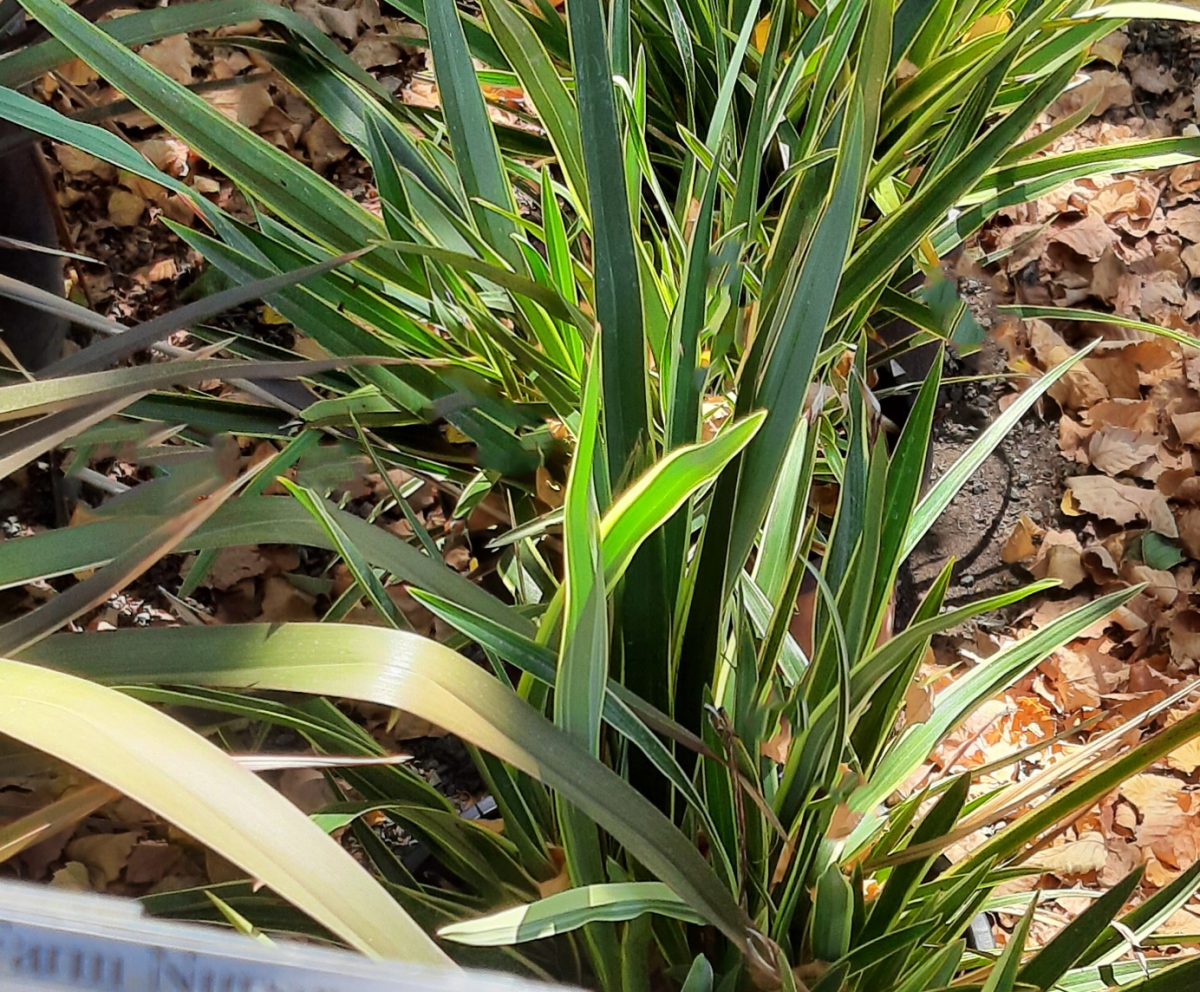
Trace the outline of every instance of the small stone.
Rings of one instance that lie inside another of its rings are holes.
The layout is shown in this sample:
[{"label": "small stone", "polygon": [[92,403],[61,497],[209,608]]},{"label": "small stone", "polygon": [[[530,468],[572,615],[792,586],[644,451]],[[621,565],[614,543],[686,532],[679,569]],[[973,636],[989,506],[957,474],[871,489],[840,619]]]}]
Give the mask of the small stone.
[{"label": "small stone", "polygon": [[968,574],[961,577],[960,584],[964,587],[968,588],[973,587],[975,580],[974,576]]},{"label": "small stone", "polygon": [[1020,458],[1025,459],[1030,457],[1030,450],[1026,448],[1020,448],[1017,453]]}]

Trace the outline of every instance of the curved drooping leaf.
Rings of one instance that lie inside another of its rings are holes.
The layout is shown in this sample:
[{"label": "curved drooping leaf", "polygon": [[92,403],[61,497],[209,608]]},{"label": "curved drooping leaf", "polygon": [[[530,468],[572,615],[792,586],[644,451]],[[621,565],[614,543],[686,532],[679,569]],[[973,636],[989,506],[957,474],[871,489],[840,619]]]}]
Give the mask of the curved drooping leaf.
[{"label": "curved drooping leaf", "polygon": [[4,691],[0,696],[0,728],[7,735],[77,767],[164,817],[281,895],[365,954],[415,963],[451,966],[446,956],[344,849],[329,837],[285,797],[200,736],[154,708],[94,682],[27,663],[0,658]]},{"label": "curved drooping leaf", "polygon": [[309,693],[369,701],[405,710],[438,725],[556,789],[625,847],[632,857],[669,886],[738,946],[746,947],[752,925],[703,857],[663,814],[619,776],[591,756],[496,679],[446,647],[415,635],[370,627],[300,623],[283,626],[261,624],[120,631],[85,637],[66,635],[46,639],[22,654],[24,659],[107,683],[174,683]]}]

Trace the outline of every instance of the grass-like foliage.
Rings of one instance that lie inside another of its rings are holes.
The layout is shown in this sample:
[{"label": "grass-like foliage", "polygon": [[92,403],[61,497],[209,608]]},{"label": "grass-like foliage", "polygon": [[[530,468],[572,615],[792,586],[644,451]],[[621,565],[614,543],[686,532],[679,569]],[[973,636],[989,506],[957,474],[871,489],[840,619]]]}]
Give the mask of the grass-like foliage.
[{"label": "grass-like foliage", "polygon": [[[869,387],[872,330],[899,317],[913,325],[912,343],[959,344],[972,323],[936,267],[995,212],[1085,175],[1196,159],[1200,138],[1167,139],[1054,156],[1028,130],[1086,63],[1089,46],[1131,16],[1195,16],[1157,3],[1093,6],[1084,0],[831,0],[822,7],[792,0],[566,0],[486,0],[468,17],[449,0],[392,0],[426,28],[442,109],[406,108],[304,25],[271,8],[281,41],[251,41],[371,166],[383,209],[378,217],[141,60],[125,46],[153,34],[258,16],[256,4],[211,0],[90,25],[59,0],[20,0],[57,39],[0,63],[0,78],[13,85],[73,54],[232,179],[258,212],[248,226],[157,171],[110,134],[0,90],[0,114],[191,197],[208,227],[177,231],[241,290],[267,299],[334,360],[301,366],[253,341],[228,341],[229,362],[191,358],[107,371],[118,358],[203,315],[132,331],[62,362],[45,381],[0,387],[7,471],[103,423],[110,436],[149,420],[180,426],[178,458],[77,527],[0,544],[0,582],[102,569],[0,633],[6,655],[0,732],[64,759],[168,816],[268,886],[215,886],[221,900],[264,929],[326,934],[374,954],[505,967],[606,990],[771,988],[841,990],[1184,988],[1197,979],[1195,961],[1149,975],[1123,954],[1193,894],[1198,868],[1113,924],[1140,878],[1133,874],[1034,954],[1024,945],[1036,898],[1001,954],[969,951],[962,935],[999,883],[1023,872],[1028,847],[1200,730],[1199,714],[1127,751],[1118,732],[1089,744],[1090,765],[1050,766],[1015,794],[972,803],[964,776],[887,805],[942,739],[982,703],[1137,593],[1123,590],[1076,609],[964,674],[923,723],[903,725],[904,696],[933,635],[1046,587],[1042,583],[952,611],[943,607],[950,565],[902,630],[889,620],[902,562],[976,467],[1066,366],[1029,388],[948,474],[922,491],[941,364],[936,360],[897,438],[883,431]],[[335,624],[208,627],[57,636],[54,630],[169,550],[201,552],[187,582],[199,582],[215,548],[287,541],[335,550],[356,580],[349,603],[364,597],[401,627],[384,587],[397,580],[491,661],[491,672],[409,632]],[[378,747],[324,697],[363,699],[411,710],[467,741],[504,817],[502,834],[461,821],[434,789],[400,766],[339,769],[351,797],[311,822],[159,708],[177,703],[291,728],[328,753],[374,755]],[[323,439],[458,491],[465,508],[495,491],[511,510],[511,529],[497,536],[505,599],[444,567],[420,525],[411,544],[337,507],[310,485],[263,492]],[[266,400],[287,375],[318,383],[325,398],[292,415],[156,390],[218,376],[265,380]],[[429,845],[446,887],[420,882],[362,821],[377,809]],[[219,431],[274,439],[277,456],[212,484]],[[932,864],[952,840],[987,827],[988,841],[934,879]],[[487,93],[517,86],[534,110],[527,121],[491,113]],[[537,501],[536,473],[569,463],[561,509]],[[157,912],[212,916],[203,893],[153,897]],[[356,865],[320,830],[350,826],[371,869]],[[812,588],[811,627],[792,637],[793,607],[802,586]],[[448,424],[470,444],[430,444],[429,424]],[[818,512],[815,485],[837,489],[836,507]],[[570,887],[543,898],[539,886],[566,870]]]}]

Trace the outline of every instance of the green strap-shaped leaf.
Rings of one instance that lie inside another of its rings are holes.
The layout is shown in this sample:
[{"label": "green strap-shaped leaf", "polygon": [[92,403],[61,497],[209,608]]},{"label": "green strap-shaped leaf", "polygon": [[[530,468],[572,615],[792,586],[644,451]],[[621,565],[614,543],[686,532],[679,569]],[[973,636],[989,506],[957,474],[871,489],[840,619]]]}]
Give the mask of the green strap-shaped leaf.
[{"label": "green strap-shaped leaf", "polygon": [[559,75],[552,58],[518,6],[509,0],[482,0],[481,5],[494,38],[512,67],[525,93],[537,112],[557,155],[566,182],[580,205],[589,203],[578,111]]},{"label": "green strap-shaped leaf", "polygon": [[751,441],[762,425],[766,414],[758,411],[725,428],[711,441],[678,448],[657,462],[622,493],[605,514],[601,526],[602,544],[606,582],[610,590],[620,578],[636,551],[648,537],[669,520],[684,503],[718,475]]},{"label": "green strap-shaped leaf", "polygon": [[850,882],[843,873],[840,865],[832,863],[818,879],[814,901],[811,934],[812,953],[820,961],[833,962],[843,957],[848,951],[852,934],[852,923],[854,898]]},{"label": "green strap-shaped leaf", "polygon": [[638,261],[624,176],[624,146],[618,125],[602,0],[568,0],[567,7],[576,90],[589,195],[588,210],[592,223],[595,282],[595,312],[600,331],[600,347],[604,357],[603,407],[609,476],[615,481],[624,475],[636,451],[644,445],[648,437],[649,411],[646,389],[646,360]]},{"label": "green strap-shaped leaf", "polygon": [[[1139,938],[1151,932],[1185,904],[1195,893],[1200,884],[1200,862],[1197,862],[1178,877],[1121,918],[1124,929]],[[1115,927],[1110,927],[1100,934],[1078,963],[1082,965],[1107,964],[1123,954],[1128,944],[1125,934]]]},{"label": "green strap-shaped leaf", "polygon": [[[310,47],[351,78],[378,91],[383,89],[370,75],[349,58],[309,20],[290,9],[264,0],[198,0],[184,5],[136,11],[103,23],[101,29],[123,44],[133,46],[175,35],[207,30],[259,20],[278,25]],[[19,87],[36,79],[44,73],[71,60],[73,52],[61,40],[49,39],[9,54],[0,63],[0,86]]]},{"label": "green strap-shaped leaf", "polygon": [[[0,387],[0,421],[8,421],[127,396],[131,393],[178,385],[187,385],[220,378],[258,379],[308,375],[343,367],[356,361],[351,359],[308,361],[255,362],[201,358],[114,369],[102,372],[90,372],[60,378],[22,382]],[[364,364],[377,360],[357,360]]]},{"label": "green strap-shaped leaf", "polygon": [[1120,882],[1093,903],[1073,920],[1020,969],[1018,983],[1047,992],[1076,964],[1096,938],[1106,930],[1137,888],[1144,874],[1144,865],[1132,871]]},{"label": "green strap-shaped leaf", "polygon": [[951,220],[944,222],[932,237],[935,251],[943,257],[997,212],[1008,206],[1027,203],[1046,195],[1076,179],[1135,171],[1164,168],[1195,161],[1200,155],[1200,137],[1173,137],[1117,144],[1047,156],[995,169],[983,177],[963,201],[967,206]]},{"label": "green strap-shaped leaf", "polygon": [[[602,355],[596,354],[586,377],[576,448],[566,488],[563,525],[565,559],[564,612],[553,706],[555,724],[568,734],[591,756],[599,758],[601,721],[609,664],[608,602],[605,589],[596,486],[597,462],[603,452],[600,436],[600,394]],[[604,850],[595,823],[561,794],[557,799],[559,825],[567,867],[575,886],[589,886],[606,881]],[[583,935],[602,988],[618,988],[617,966],[621,954],[613,927],[588,925]]]},{"label": "green strap-shaped leaf", "polygon": [[[512,237],[517,228],[505,213],[516,213],[515,202],[507,179],[494,132],[466,42],[456,3],[452,0],[425,0],[426,25],[432,50],[440,100],[460,176],[479,230],[493,249],[515,267],[523,268],[520,252]],[[499,208],[501,212],[489,208],[486,203]]]},{"label": "green strap-shaped leaf", "polygon": [[279,477],[278,482],[284,487],[324,530],[361,591],[384,619],[395,629],[406,630],[411,628],[398,607],[388,594],[382,580],[375,573],[364,556],[339,525],[331,510],[316,492],[306,487],[299,486],[286,477]]},{"label": "green strap-shaped leaf", "polygon": [[[0,588],[20,584],[38,577],[60,575],[98,566],[117,557],[159,522],[156,516],[149,514],[131,514],[0,543]],[[535,628],[528,620],[471,581],[449,569],[391,533],[343,510],[331,510],[334,520],[373,565],[519,633],[530,636]],[[298,544],[337,550],[331,538],[306,510],[289,497],[241,497],[222,507],[207,523],[180,543],[179,550],[193,551],[263,543]]]},{"label": "green strap-shaped leaf", "polygon": [[980,860],[1013,855],[1044,832],[1065,821],[1074,813],[1090,805],[1131,777],[1139,773],[1154,762],[1200,735],[1200,712],[1194,712],[1144,741],[1131,751],[1095,770],[1069,787],[1058,792],[1035,810],[1015,820],[955,867],[955,871],[966,871]]},{"label": "green strap-shaped leaf", "polygon": [[1029,908],[1023,916],[996,963],[993,966],[983,987],[982,992],[1014,992],[1018,970],[1038,902],[1036,898],[1031,900]]},{"label": "green strap-shaped leaf", "polygon": [[473,920],[444,927],[438,931],[438,936],[460,943],[478,946],[500,946],[535,940],[570,932],[591,923],[629,921],[649,912],[693,923],[703,923],[703,919],[665,885],[657,881],[598,884],[574,888],[525,905],[516,907]]},{"label": "green strap-shaped leaf", "polygon": [[962,676],[939,698],[928,721],[912,728],[884,755],[871,779],[855,792],[850,801],[851,808],[862,813],[870,812],[912,773],[945,735],[979,704],[1032,669],[1059,647],[1140,593],[1140,587],[1132,587],[1100,597],[1066,614],[1029,636],[1007,647]]},{"label": "green strap-shaped leaf", "polygon": [[1150,335],[1162,337],[1189,348],[1200,348],[1200,339],[1186,332],[1117,314],[1065,307],[1010,305],[998,307],[998,311],[1022,319],[1071,320],[1133,329]]}]

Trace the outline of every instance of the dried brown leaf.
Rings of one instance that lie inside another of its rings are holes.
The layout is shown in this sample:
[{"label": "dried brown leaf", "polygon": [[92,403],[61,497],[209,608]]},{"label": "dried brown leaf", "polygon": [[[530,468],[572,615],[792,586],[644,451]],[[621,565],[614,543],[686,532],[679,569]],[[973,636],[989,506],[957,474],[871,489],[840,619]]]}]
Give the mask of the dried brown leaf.
[{"label": "dried brown leaf", "polygon": [[1111,476],[1116,476],[1139,465],[1155,455],[1161,438],[1154,434],[1113,427],[1096,431],[1089,440],[1088,457],[1092,465]]},{"label": "dried brown leaf", "polygon": [[1178,537],[1178,531],[1169,506],[1161,493],[1132,484],[1124,483],[1102,476],[1082,476],[1070,479],[1067,494],[1080,511],[1124,525],[1140,519],[1146,521],[1157,532],[1169,537]]},{"label": "dried brown leaf", "polygon": [[1001,550],[1001,559],[1008,564],[1013,564],[1031,559],[1037,552],[1038,545],[1045,533],[1045,529],[1036,524],[1027,515],[1022,515]]}]

